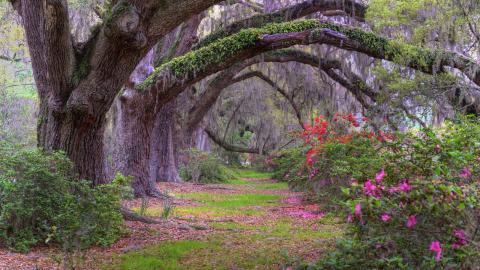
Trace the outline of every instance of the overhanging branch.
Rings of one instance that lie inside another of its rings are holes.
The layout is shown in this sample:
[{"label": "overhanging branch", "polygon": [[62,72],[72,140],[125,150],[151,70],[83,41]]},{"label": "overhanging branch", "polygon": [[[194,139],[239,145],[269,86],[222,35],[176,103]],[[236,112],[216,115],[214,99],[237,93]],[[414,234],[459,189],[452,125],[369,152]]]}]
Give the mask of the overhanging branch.
[{"label": "overhanging branch", "polygon": [[425,48],[402,44],[359,29],[331,23],[324,23],[313,20],[275,24],[271,24],[262,28],[247,29],[233,35],[217,41],[203,48],[190,52],[183,56],[176,58],[160,67],[141,85],[140,89],[149,92],[161,102],[169,101],[179,94],[185,87],[199,81],[209,75],[229,67],[236,62],[244,60],[267,51],[288,47],[299,44],[305,45],[317,43],[329,45],[348,50],[362,53],[375,58],[388,60],[430,74],[443,71],[443,67],[450,67],[459,69],[476,84],[480,84],[480,68],[476,63],[469,59],[452,52],[430,50]]},{"label": "overhanging branch", "polygon": [[216,134],[216,133],[211,130],[207,128],[205,130],[206,133],[212,141],[224,149],[228,151],[242,153],[260,154],[264,154],[266,153],[261,151],[257,148],[248,148],[240,146],[230,144],[219,138]]},{"label": "overhanging branch", "polygon": [[317,12],[322,12],[329,16],[339,15],[339,11],[340,11],[360,21],[364,21],[367,7],[364,5],[353,0],[309,0],[280,10],[272,13],[256,15],[246,19],[233,23],[201,40],[195,49],[205,46],[217,40],[236,33],[246,28],[256,28],[264,26],[269,23],[281,23],[286,21],[290,21],[298,19]]}]

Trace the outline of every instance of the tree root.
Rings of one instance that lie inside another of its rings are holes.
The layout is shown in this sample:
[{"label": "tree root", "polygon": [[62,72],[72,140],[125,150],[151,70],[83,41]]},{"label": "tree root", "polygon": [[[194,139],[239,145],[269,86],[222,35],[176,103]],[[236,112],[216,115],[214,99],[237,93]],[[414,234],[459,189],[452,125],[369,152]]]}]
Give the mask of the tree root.
[{"label": "tree root", "polygon": [[148,191],[146,195],[151,197],[165,199],[169,199],[172,197],[168,195],[168,194],[157,189],[152,190]]},{"label": "tree root", "polygon": [[125,207],[121,207],[120,211],[123,216],[125,220],[130,221],[136,221],[149,224],[160,224],[164,222],[155,219],[144,216],[137,214]]}]

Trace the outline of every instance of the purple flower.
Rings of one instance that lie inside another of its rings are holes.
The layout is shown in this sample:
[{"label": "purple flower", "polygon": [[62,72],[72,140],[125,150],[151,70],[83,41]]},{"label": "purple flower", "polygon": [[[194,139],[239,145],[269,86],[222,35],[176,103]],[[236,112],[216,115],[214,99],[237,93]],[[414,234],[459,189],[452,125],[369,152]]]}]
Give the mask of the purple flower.
[{"label": "purple flower", "polygon": [[348,223],[352,223],[353,222],[353,218],[352,214],[348,214],[347,217],[347,221]]},{"label": "purple flower", "polygon": [[382,170],[376,174],[375,181],[376,179],[377,184],[380,184],[385,176],[386,175],[384,170],[382,167]]},{"label": "purple flower", "polygon": [[432,241],[430,247],[430,251],[432,251],[436,253],[436,258],[435,256],[436,261],[440,261],[442,256],[442,250],[441,245],[439,241]]},{"label": "purple flower", "polygon": [[404,192],[409,192],[411,189],[411,187],[408,180],[406,179],[404,179],[399,186],[399,190],[403,191]]},{"label": "purple flower", "polygon": [[371,180],[369,180],[364,183],[364,194],[368,196],[369,195],[374,195],[375,192],[377,188],[374,184],[372,184]]},{"label": "purple flower", "polygon": [[389,214],[385,213],[381,216],[382,221],[387,222],[391,220],[391,216]]},{"label": "purple flower", "polygon": [[468,178],[472,176],[472,174],[469,168],[468,167],[464,167],[461,171],[459,175],[460,177],[464,178]]},{"label": "purple flower", "polygon": [[407,220],[406,226],[409,228],[413,228],[416,224],[417,223],[416,216],[414,215],[410,215]]},{"label": "purple flower", "polygon": [[452,246],[452,248],[457,249],[468,244],[468,240],[466,239],[466,235],[464,231],[460,229],[456,229],[458,230],[454,230],[453,234],[456,239],[456,241]]},{"label": "purple flower", "polygon": [[355,212],[354,212],[356,216],[361,216],[362,214],[361,208],[362,210],[361,204],[356,204],[355,207]]}]

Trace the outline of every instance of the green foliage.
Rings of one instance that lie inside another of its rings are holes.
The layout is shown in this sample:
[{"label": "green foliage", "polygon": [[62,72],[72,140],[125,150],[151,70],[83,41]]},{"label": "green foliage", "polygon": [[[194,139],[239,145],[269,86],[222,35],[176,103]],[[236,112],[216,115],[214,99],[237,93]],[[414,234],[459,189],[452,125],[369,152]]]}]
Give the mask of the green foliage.
[{"label": "green foliage", "polygon": [[157,78],[162,76],[163,72],[170,72],[176,77],[181,78],[204,69],[209,66],[223,62],[232,57],[237,53],[253,45],[260,40],[261,35],[278,33],[297,32],[315,28],[320,24],[315,20],[303,20],[303,21],[269,24],[261,28],[256,28],[244,29],[239,32],[211,43],[207,46],[178,57],[158,67],[143,83],[139,85],[139,89],[144,89],[154,84]]},{"label": "green foliage", "polygon": [[117,176],[112,183],[92,188],[87,181],[78,181],[73,173],[72,164],[62,153],[43,154],[40,150],[25,150],[5,144],[0,144],[0,241],[10,248],[16,251],[26,252],[31,246],[42,243],[59,243],[67,252],[76,249],[83,249],[92,245],[108,246],[118,239],[124,231],[123,224],[123,219],[119,211],[120,201],[120,196],[128,182],[125,177]]},{"label": "green foliage", "polygon": [[175,205],[173,201],[173,200],[169,199],[171,198],[165,200],[162,206],[163,208],[161,215],[162,218],[166,220],[173,214],[175,207]]},{"label": "green foliage", "polygon": [[[464,118],[455,123],[447,123],[443,128],[400,134],[385,143],[381,151],[376,154],[376,164],[365,168],[354,166],[356,160],[346,159],[343,167],[353,175],[355,170],[362,170],[357,176],[357,180],[342,188],[344,198],[340,204],[351,222],[348,228],[348,237],[339,243],[337,251],[331,254],[321,261],[315,269],[350,269],[354,265],[362,269],[477,269],[480,255],[478,231],[480,227],[479,218],[480,203],[478,199],[480,192],[478,178],[480,174],[479,156],[480,125],[476,119]],[[384,169],[386,176],[378,178],[372,170],[380,167]],[[437,240],[442,249],[441,254],[432,251],[430,247]]]},{"label": "green foliage", "polygon": [[223,164],[221,160],[209,153],[201,151],[194,149],[189,149],[191,150],[185,151],[186,159],[185,165],[181,166],[180,173],[183,180],[192,182],[201,183],[218,183],[225,182],[232,179],[236,178],[234,172]]},{"label": "green foliage", "polygon": [[203,47],[176,58],[159,66],[155,70],[138,88],[145,89],[153,85],[158,78],[170,74],[178,78],[184,78],[205,69],[209,66],[221,63],[233,57],[239,52],[246,49],[260,41],[261,36],[267,34],[273,34],[293,32],[299,32],[307,30],[314,30],[311,35],[324,35],[324,29],[330,29],[345,35],[354,41],[359,43],[365,52],[377,54],[397,63],[412,66],[428,72],[433,72],[436,63],[446,62],[450,56],[446,52],[431,50],[411,45],[395,40],[390,40],[373,33],[367,32],[358,28],[354,28],[328,23],[321,23],[315,20],[301,20],[299,21],[280,23],[271,23],[259,28],[254,28],[244,29],[237,33],[216,40]]},{"label": "green foliage", "polygon": [[279,181],[284,181],[288,183],[290,187],[296,190],[307,190],[309,185],[308,178],[305,174],[305,156],[307,151],[306,147],[296,147],[282,150],[274,154],[272,160],[268,162],[273,170],[273,178]]},{"label": "green foliage", "polygon": [[322,151],[318,153],[313,171],[306,164],[305,156],[308,149],[305,147],[299,147],[282,151],[276,155],[277,157],[273,159],[274,178],[288,183],[290,187],[296,190],[300,190],[308,193],[311,199],[321,202],[327,202],[326,208],[332,208],[337,206],[330,203],[342,197],[341,188],[349,184],[350,179],[364,179],[381,169],[380,159],[378,155],[378,146],[371,139],[360,137],[355,137],[347,143],[329,142],[323,145]]}]

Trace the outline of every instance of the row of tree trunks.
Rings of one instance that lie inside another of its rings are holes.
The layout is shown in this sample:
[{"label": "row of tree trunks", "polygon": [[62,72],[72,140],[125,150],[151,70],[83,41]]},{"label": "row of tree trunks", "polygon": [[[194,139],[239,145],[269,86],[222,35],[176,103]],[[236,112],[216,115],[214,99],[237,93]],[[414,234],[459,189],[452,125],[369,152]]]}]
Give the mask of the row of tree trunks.
[{"label": "row of tree trunks", "polygon": [[135,85],[143,81],[153,70],[154,62],[167,61],[173,57],[183,54],[188,51],[196,40],[196,31],[203,16],[197,15],[164,37],[161,43],[142,60],[130,77],[123,94],[116,101],[118,110],[114,112],[117,116],[113,131],[117,142],[112,146],[116,149],[113,157],[120,166],[115,169],[126,175],[134,177],[133,188],[136,196],[164,196],[156,187],[156,182],[160,181],[177,182],[181,181],[178,170],[179,153],[183,139],[182,132],[178,132],[177,105],[176,100],[157,106],[155,100],[149,99],[142,93],[134,89]]}]

